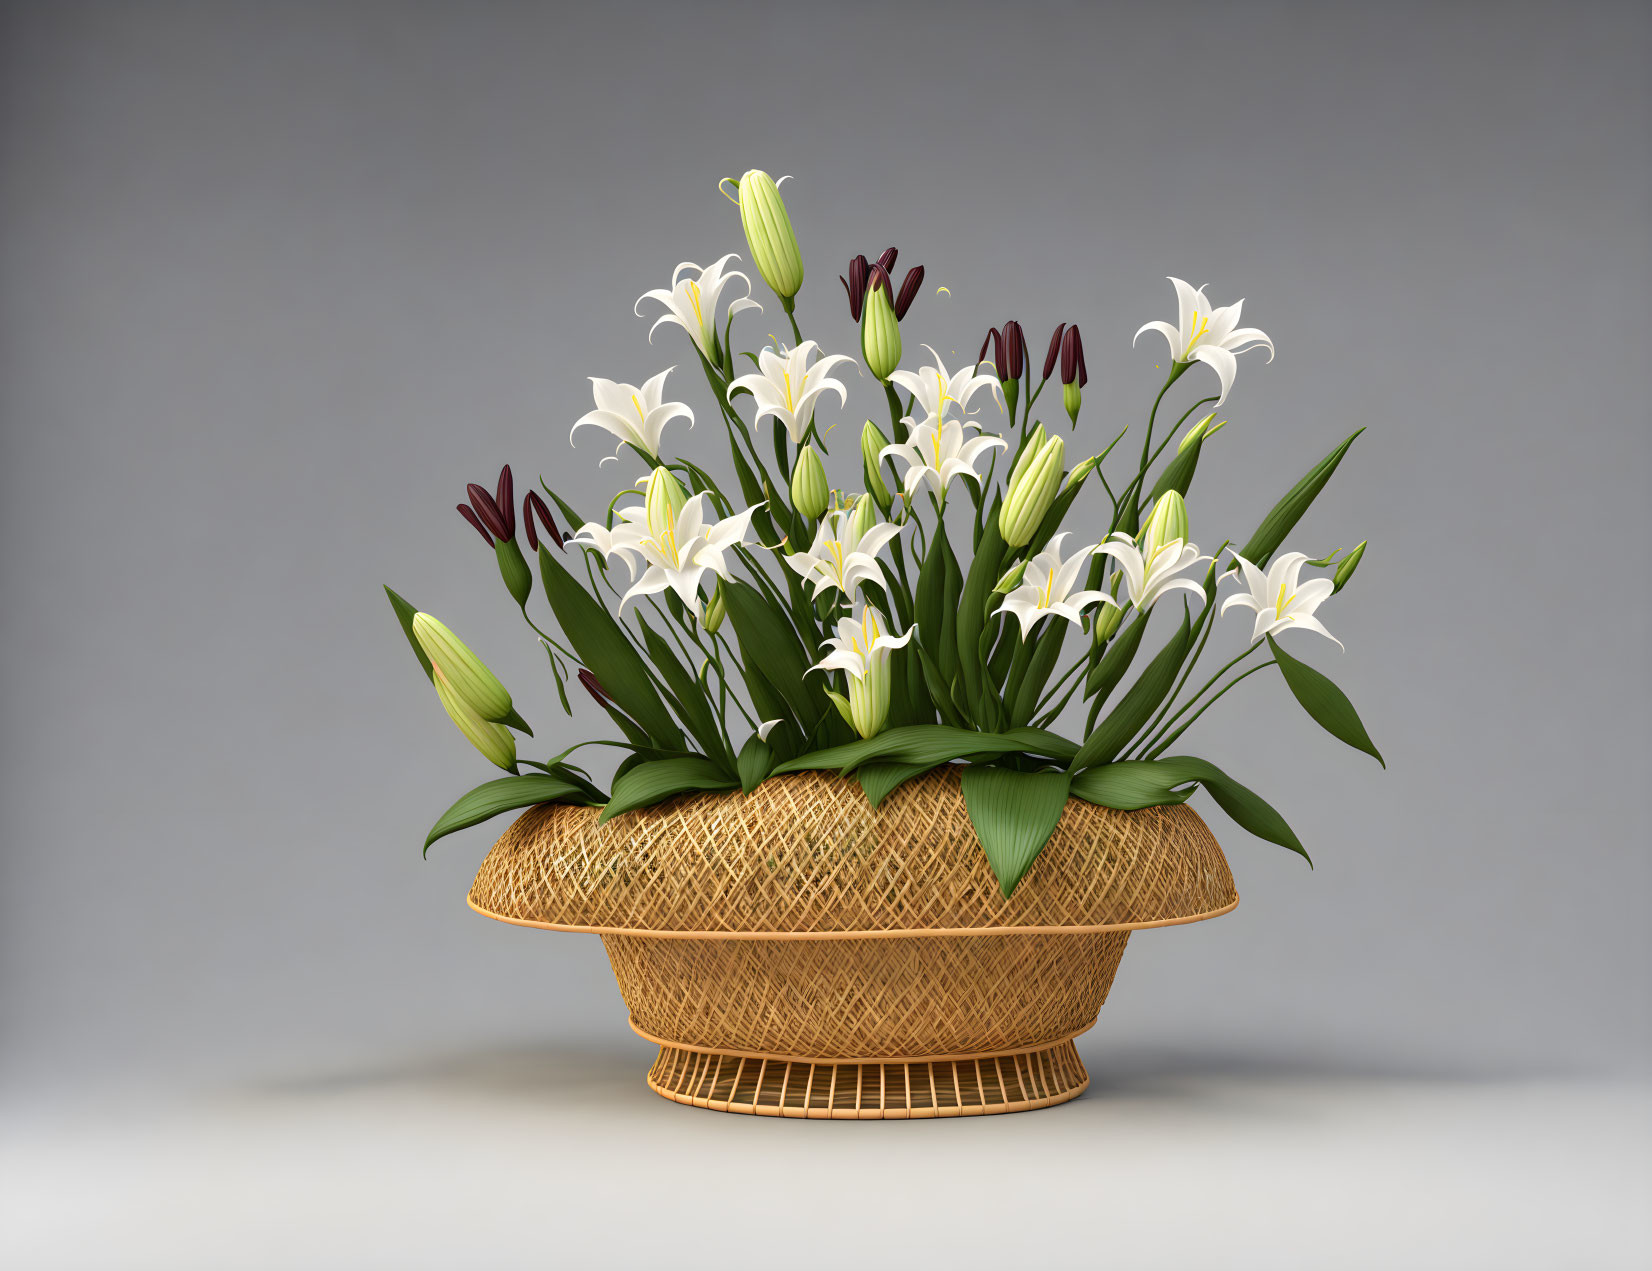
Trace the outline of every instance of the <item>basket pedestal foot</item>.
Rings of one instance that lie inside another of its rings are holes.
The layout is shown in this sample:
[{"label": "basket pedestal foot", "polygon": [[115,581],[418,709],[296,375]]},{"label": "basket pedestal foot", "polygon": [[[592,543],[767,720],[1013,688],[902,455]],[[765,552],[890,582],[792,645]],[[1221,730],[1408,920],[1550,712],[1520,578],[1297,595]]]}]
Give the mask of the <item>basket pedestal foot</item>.
[{"label": "basket pedestal foot", "polygon": [[1088,1087],[1089,1077],[1070,1039],[1039,1050],[964,1058],[858,1062],[769,1058],[691,1050],[664,1044],[646,1079],[650,1089],[672,1101],[718,1111],[783,1117],[849,1119],[904,1119],[994,1114],[1048,1107],[1076,1098]]}]

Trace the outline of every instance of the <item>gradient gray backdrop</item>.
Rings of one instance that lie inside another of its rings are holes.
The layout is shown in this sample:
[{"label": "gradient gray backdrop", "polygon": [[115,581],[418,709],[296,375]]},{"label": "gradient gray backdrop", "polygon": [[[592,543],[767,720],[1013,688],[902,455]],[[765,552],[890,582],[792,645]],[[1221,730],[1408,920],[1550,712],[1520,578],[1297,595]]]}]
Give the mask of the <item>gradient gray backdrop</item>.
[{"label": "gradient gray backdrop", "polygon": [[[1211,814],[1245,898],[1223,921],[1138,936],[1086,1055],[1100,1074],[1115,1053],[1441,1074],[1644,1073],[1648,1054],[1648,166],[1648,10],[1642,5],[645,6],[29,4],[5,7],[0,71],[0,787],[3,1070],[13,1093],[269,1076],[559,1039],[625,1046],[625,1016],[598,942],[492,925],[464,909],[466,884],[500,823],[418,851],[435,814],[490,771],[453,730],[412,662],[379,589],[385,581],[451,621],[512,685],[548,750],[600,730],[593,709],[569,723],[456,498],[507,461],[576,491],[597,480],[598,438],[567,446],[593,374],[636,380],[687,355],[672,331],[648,345],[631,303],[676,265],[745,249],[716,179],[757,165],[782,174],[810,271],[799,309],[805,332],[843,349],[855,339],[834,274],[851,253],[895,244],[930,273],[906,337],[971,355],[987,323],[1018,315],[1039,349],[1057,319],[1082,322],[1092,367],[1079,447],[1144,417],[1164,348],[1131,332],[1174,308],[1166,273],[1208,284],[1278,342],[1277,361],[1247,355],[1193,507],[1200,542],[1243,537],[1281,490],[1354,427],[1369,429],[1294,542],[1312,552],[1372,540],[1356,585],[1324,610],[1349,650],[1300,641],[1358,702],[1389,771],[1319,735],[1281,688],[1239,694],[1199,732],[1197,746],[1278,802],[1317,858],[1316,872]],[[879,408],[861,383],[841,419]]]}]

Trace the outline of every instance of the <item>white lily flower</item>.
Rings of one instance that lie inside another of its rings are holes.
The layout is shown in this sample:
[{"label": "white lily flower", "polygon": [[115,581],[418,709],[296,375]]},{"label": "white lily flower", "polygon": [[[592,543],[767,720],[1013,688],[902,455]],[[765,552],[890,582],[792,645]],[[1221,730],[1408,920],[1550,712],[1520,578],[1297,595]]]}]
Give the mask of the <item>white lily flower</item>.
[{"label": "white lily flower", "polygon": [[1221,609],[1222,614],[1235,605],[1253,610],[1256,614],[1252,642],[1259,641],[1265,636],[1293,627],[1316,632],[1344,647],[1312,614],[1334,592],[1334,579],[1321,577],[1298,583],[1300,569],[1309,558],[1304,553],[1292,552],[1277,558],[1265,574],[1250,562],[1234,553],[1249,591],[1232,595],[1225,600]]},{"label": "white lily flower", "polygon": [[[740,271],[724,269],[735,256],[731,252],[703,269],[693,262],[682,262],[674,269],[671,289],[655,289],[645,292],[636,303],[634,310],[639,317],[642,300],[653,299],[665,306],[666,310],[650,328],[649,337],[663,322],[678,325],[688,333],[701,353],[709,360],[714,360],[714,349],[718,338],[717,312],[720,295],[729,282],[738,277],[750,289],[749,278]],[[761,310],[761,306],[747,296],[732,300],[727,311],[730,317],[746,309]],[[693,278],[684,275],[690,270],[695,271]]]},{"label": "white lily flower", "polygon": [[1176,577],[1184,570],[1212,558],[1199,555],[1197,546],[1177,538],[1161,543],[1151,543],[1145,559],[1131,535],[1120,532],[1113,535],[1097,549],[1100,553],[1114,557],[1124,575],[1128,598],[1139,613],[1145,613],[1162,595],[1171,590],[1183,589],[1204,596],[1204,588],[1191,578]]},{"label": "white lily flower", "polygon": [[1204,362],[1215,370],[1220,380],[1221,392],[1216,404],[1218,409],[1230,391],[1236,372],[1236,355],[1253,347],[1266,347],[1272,362],[1275,350],[1271,339],[1258,328],[1238,328],[1243,300],[1226,307],[1213,307],[1202,288],[1196,289],[1181,279],[1170,277],[1178,297],[1178,321],[1175,327],[1163,321],[1146,322],[1137,332],[1133,342],[1145,331],[1158,331],[1167,341],[1172,359],[1175,363]]},{"label": "white lily flower", "polygon": [[919,371],[894,370],[888,379],[912,395],[925,416],[931,419],[944,419],[948,404],[955,404],[961,416],[968,416],[970,399],[982,388],[987,388],[1002,407],[1001,386],[992,371],[977,372],[973,366],[962,367],[955,373],[948,373],[941,358],[931,346],[925,345],[934,361],[932,365]]},{"label": "white lily flower", "polygon": [[853,362],[853,358],[843,355],[825,355],[811,366],[810,361],[819,349],[813,340],[805,341],[781,355],[766,346],[759,353],[759,372],[736,377],[729,385],[730,401],[736,388],[750,391],[758,406],[754,422],[770,414],[782,423],[794,444],[800,444],[808,431],[818,399],[827,391],[835,391],[841,404],[846,403],[847,389],[845,384],[828,376],[836,364]]},{"label": "white lily flower", "polygon": [[985,435],[964,440],[964,424],[957,420],[943,421],[933,413],[922,425],[909,420],[907,441],[884,447],[879,457],[896,457],[908,465],[904,480],[904,489],[909,501],[920,485],[926,485],[937,497],[944,498],[947,485],[957,476],[981,477],[974,466],[980,455],[991,448],[1007,448],[1007,443],[1000,437]]},{"label": "white lily flower", "polygon": [[[888,664],[891,650],[908,644],[916,632],[915,625],[898,637],[884,633],[875,610],[865,606],[859,615],[841,620],[838,625],[838,637],[825,641],[833,649],[810,670],[843,670],[848,677],[849,691],[846,719],[862,738],[870,738],[882,729],[887,720],[890,703],[891,685]],[[841,703],[842,699],[833,694],[835,700]]]},{"label": "white lily flower", "polygon": [[899,533],[899,526],[880,522],[863,530],[858,523],[855,508],[828,513],[818,526],[813,543],[807,552],[788,554],[784,562],[812,585],[816,596],[825,588],[834,587],[852,600],[861,585],[870,581],[887,590],[887,583],[875,555]]},{"label": "white lily flower", "polygon": [[[594,425],[641,450],[652,459],[657,460],[661,435],[665,424],[676,418],[686,418],[692,427],[694,414],[686,403],[663,401],[664,384],[673,367],[661,372],[640,386],[619,383],[598,377],[591,377],[595,408],[576,421],[570,432],[570,441],[580,426]],[[619,454],[618,448],[615,455],[601,461],[606,463]]]},{"label": "white lily flower", "polygon": [[1054,614],[1076,624],[1082,623],[1082,609],[1095,602],[1118,604],[1112,597],[1099,590],[1072,590],[1098,548],[1094,545],[1080,549],[1064,560],[1061,554],[1062,543],[1070,535],[1063,533],[1054,536],[1046,548],[1027,562],[1021,583],[1002,601],[1002,610],[1013,614],[1020,623],[1022,640],[1026,639],[1033,627],[1046,615]]},{"label": "white lily flower", "polygon": [[761,742],[766,742],[768,736],[776,726],[782,722],[779,718],[760,722],[756,730],[758,738]]},{"label": "white lily flower", "polygon": [[706,523],[704,492],[688,498],[674,518],[666,501],[662,500],[651,510],[646,502],[618,509],[624,522],[611,530],[594,523],[586,523],[569,541],[596,548],[607,556],[622,556],[635,579],[639,563],[648,567],[621,599],[621,605],[634,597],[672,589],[685,604],[698,611],[698,589],[706,572],[725,579],[731,575],[725,552],[744,541],[752,516],[761,503],[728,519]]}]

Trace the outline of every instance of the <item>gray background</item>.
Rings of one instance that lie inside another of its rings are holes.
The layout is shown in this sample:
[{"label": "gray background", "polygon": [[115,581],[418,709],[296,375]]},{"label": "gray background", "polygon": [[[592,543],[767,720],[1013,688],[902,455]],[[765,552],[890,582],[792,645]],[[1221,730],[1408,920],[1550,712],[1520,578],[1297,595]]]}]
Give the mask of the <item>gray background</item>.
[{"label": "gray background", "polygon": [[[1387,754],[1389,771],[1319,735],[1279,685],[1234,695],[1189,742],[1276,801],[1316,856],[1317,871],[1212,815],[1245,902],[1223,921],[1138,936],[1085,1056],[1096,1073],[1269,1073],[1405,1079],[1626,1078],[1648,1065],[1648,422],[1643,391],[1648,277],[1648,10],[1642,5],[643,6],[34,4],[4,8],[0,45],[0,1078],[16,1107],[85,1100],[95,1092],[381,1071],[409,1059],[610,1047],[632,1092],[643,1070],[598,941],[510,929],[471,916],[462,895],[492,835],[479,828],[418,857],[423,831],[453,797],[491,772],[449,725],[400,640],[380,583],[445,616],[501,674],[550,749],[598,731],[594,709],[563,720],[541,658],[453,502],[505,460],[568,489],[611,487],[596,436],[567,447],[593,373],[632,381],[677,362],[676,389],[692,389],[692,359],[673,331],[648,344],[631,302],[681,261],[745,249],[716,179],[758,165],[782,174],[810,273],[798,311],[807,336],[854,351],[837,275],[848,255],[895,243],[930,275],[906,336],[971,355],[987,323],[1020,316],[1039,350],[1056,320],[1083,324],[1092,375],[1076,451],[1145,416],[1165,350],[1139,323],[1175,314],[1167,273],[1204,283],[1277,341],[1275,363],[1247,354],[1192,502],[1195,538],[1244,538],[1279,492],[1350,430],[1369,427],[1294,543],[1313,553],[1372,539],[1356,584],[1321,611],[1349,652],[1302,637],[1297,651],[1337,677]],[[716,428],[701,389],[696,443],[712,454]],[[842,419],[880,408],[862,381]]]}]

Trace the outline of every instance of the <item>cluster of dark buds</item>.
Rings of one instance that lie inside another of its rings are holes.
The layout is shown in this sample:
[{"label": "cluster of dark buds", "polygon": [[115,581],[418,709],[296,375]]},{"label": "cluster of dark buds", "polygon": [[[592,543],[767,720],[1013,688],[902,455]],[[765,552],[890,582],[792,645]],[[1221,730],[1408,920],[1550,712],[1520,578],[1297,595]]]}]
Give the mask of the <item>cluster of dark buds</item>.
[{"label": "cluster of dark buds", "polygon": [[1024,377],[1030,390],[1035,392],[1048,382],[1060,362],[1064,406],[1075,425],[1081,397],[1080,389],[1088,380],[1078,326],[1065,323],[1059,324],[1051,336],[1037,389],[1031,385],[1024,330],[1018,321],[1010,319],[1000,328],[991,328],[984,339],[977,357],[977,365],[985,364],[990,348],[992,365],[1003,390],[1007,409],[1013,415]]},{"label": "cluster of dark buds", "polygon": [[864,299],[871,287],[877,284],[892,293],[893,307],[897,321],[904,318],[921,287],[925,273],[924,266],[915,266],[907,271],[898,293],[894,293],[890,279],[899,251],[892,247],[882,253],[876,262],[870,263],[864,255],[856,255],[849,264],[847,278],[839,275],[848,299],[852,320],[858,324],[861,320]]},{"label": "cluster of dark buds", "polygon": [[[501,469],[494,493],[474,482],[467,485],[468,503],[460,503],[456,509],[495,551],[502,578],[515,601],[524,608],[532,590],[532,572],[516,542],[517,525],[513,475],[508,464]],[[548,508],[537,492],[529,491],[522,502],[523,525],[531,550],[538,553],[540,544],[535,519],[543,526],[559,550],[565,550],[563,537]]]},{"label": "cluster of dark buds", "polygon": [[1081,391],[1088,379],[1080,333],[1077,325],[1061,324],[1052,339],[1045,367],[1045,375],[1047,379],[1056,359],[1059,346],[1060,372],[1063,387],[1063,403],[1075,426],[1081,402]]}]

